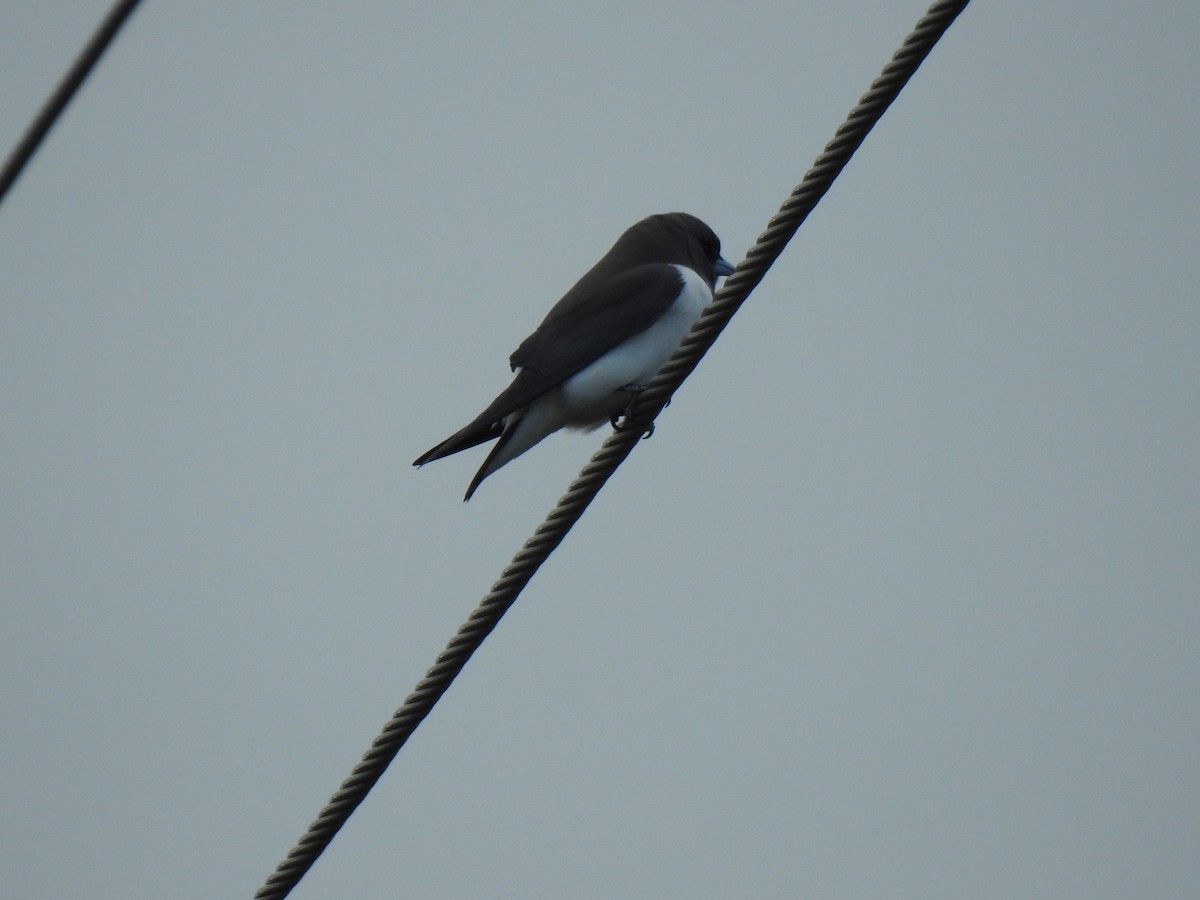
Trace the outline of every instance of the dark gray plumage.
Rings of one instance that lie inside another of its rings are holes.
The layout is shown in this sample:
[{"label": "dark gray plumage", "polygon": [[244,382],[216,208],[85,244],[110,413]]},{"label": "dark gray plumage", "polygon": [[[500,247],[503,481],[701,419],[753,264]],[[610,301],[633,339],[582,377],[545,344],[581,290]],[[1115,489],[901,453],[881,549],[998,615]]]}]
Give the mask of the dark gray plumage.
[{"label": "dark gray plumage", "polygon": [[733,273],[733,267],[720,256],[720,240],[703,221],[684,212],[653,215],[630,227],[604,256],[559,300],[533,334],[525,339],[509,359],[516,376],[511,384],[473,421],[414,461],[416,467],[499,437],[472,481],[464,499],[469,499],[482,480],[556,430],[565,427],[588,430],[601,426],[628,406],[632,393],[648,381],[669,357],[712,296],[717,277]]}]

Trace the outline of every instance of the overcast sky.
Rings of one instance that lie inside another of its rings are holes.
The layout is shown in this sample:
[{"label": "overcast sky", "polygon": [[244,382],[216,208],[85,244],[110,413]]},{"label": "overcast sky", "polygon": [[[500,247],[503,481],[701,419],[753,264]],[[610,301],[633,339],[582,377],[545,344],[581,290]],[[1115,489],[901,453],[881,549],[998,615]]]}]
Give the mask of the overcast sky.
[{"label": "overcast sky", "polygon": [[[1185,898],[1200,884],[1200,179],[1200,4],[977,0],[945,37],[703,363],[296,891],[295,898],[1069,898]],[[555,435],[460,502],[483,448],[414,471],[410,460],[470,420],[509,381],[508,354],[626,226],[650,213],[683,209],[705,218],[737,261],[921,14],[922,3],[255,3],[146,0],[0,209],[0,720],[0,896],[16,898],[248,897],[261,885],[604,436]],[[109,5],[81,1],[7,4],[0,14],[0,146],[11,147]]]}]

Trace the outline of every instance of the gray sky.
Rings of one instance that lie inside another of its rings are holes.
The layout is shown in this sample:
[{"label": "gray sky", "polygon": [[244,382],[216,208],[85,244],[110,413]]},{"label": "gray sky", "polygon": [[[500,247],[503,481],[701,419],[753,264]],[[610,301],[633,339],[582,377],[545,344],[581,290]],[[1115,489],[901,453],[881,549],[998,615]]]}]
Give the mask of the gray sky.
[{"label": "gray sky", "polygon": [[[1018,1],[973,4],[938,47],[691,380],[496,631],[293,897],[1116,898],[1192,896],[1200,877],[1200,439],[1198,5]],[[738,260],[925,8],[900,2],[424,4],[150,3],[141,8],[1,208],[0,566],[0,896],[33,898],[247,897],[262,883],[603,437],[557,435],[487,481],[469,505],[459,501],[483,450],[413,470],[409,461],[473,417],[508,381],[507,355],[629,223],[674,208],[704,217]],[[11,3],[0,16],[0,141],[10,147],[109,3]]]}]

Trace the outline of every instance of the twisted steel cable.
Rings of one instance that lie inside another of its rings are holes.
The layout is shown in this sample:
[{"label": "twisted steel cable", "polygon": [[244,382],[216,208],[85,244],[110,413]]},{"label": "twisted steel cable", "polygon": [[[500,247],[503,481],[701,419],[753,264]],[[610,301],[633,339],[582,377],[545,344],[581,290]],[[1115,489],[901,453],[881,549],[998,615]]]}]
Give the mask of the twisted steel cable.
[{"label": "twisted steel cable", "polygon": [[639,397],[623,428],[608,437],[540,526],[534,532],[384,728],[360,762],[255,897],[260,899],[285,897],[311,867],[406,742],[554,549],[559,545],[611,475],[632,450],[684,379],[689,375],[807,217],[909,79],[969,0],[934,3],[856,106],[740,264],[728,278],[680,346]]}]

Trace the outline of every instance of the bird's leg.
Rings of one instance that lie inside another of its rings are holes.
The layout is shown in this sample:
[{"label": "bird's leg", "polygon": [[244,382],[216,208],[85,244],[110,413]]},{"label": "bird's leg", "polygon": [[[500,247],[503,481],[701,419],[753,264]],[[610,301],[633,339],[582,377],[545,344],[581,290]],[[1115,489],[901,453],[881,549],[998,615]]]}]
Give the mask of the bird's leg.
[{"label": "bird's leg", "polygon": [[[611,417],[610,422],[615,431],[620,431],[626,430],[629,417],[639,397],[641,392],[645,390],[645,385],[635,384],[629,384],[618,389],[630,393],[630,398],[623,411],[615,414]],[[651,422],[643,437],[648,438],[654,434],[655,424]]]},{"label": "bird's leg", "polygon": [[638,384],[629,384],[617,389],[623,391],[630,395],[629,399],[622,412],[614,413],[610,420],[611,424],[615,430],[619,431],[623,430],[627,427],[625,423],[620,420],[624,419],[627,420],[641,393],[646,386]]}]

